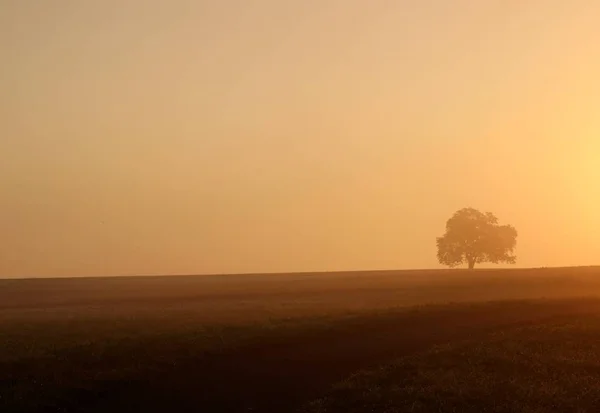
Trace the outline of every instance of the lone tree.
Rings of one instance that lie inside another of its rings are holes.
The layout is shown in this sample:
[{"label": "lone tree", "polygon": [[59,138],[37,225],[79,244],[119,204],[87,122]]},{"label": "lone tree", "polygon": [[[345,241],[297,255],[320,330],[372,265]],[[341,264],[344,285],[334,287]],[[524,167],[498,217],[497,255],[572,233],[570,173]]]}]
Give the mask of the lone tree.
[{"label": "lone tree", "polygon": [[468,264],[469,269],[473,269],[477,263],[491,262],[495,264],[500,263],[516,263],[514,252],[516,245],[517,232],[515,228],[509,225],[499,225],[496,216],[491,213],[484,213],[472,208],[466,208],[456,212],[446,223],[446,233],[441,237],[437,238],[437,256],[440,263],[451,267],[455,267],[462,264]]}]

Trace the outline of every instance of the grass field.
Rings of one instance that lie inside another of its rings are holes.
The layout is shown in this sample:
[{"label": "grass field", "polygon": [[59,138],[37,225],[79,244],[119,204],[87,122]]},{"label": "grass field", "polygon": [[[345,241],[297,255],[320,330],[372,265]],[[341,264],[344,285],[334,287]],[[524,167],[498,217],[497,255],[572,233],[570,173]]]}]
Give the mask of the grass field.
[{"label": "grass field", "polygon": [[336,385],[329,395],[311,403],[305,411],[315,413],[394,412],[600,412],[600,313],[583,315],[569,319],[558,319],[500,332],[481,339],[443,345],[419,354],[402,358],[385,366],[359,373]]},{"label": "grass field", "polygon": [[600,268],[594,268],[526,270],[427,271],[217,276],[11,280],[0,281],[0,412],[127,412],[131,411],[274,412],[306,412],[513,411],[518,404],[525,407],[517,411],[596,411],[600,368],[595,357],[600,339]]}]

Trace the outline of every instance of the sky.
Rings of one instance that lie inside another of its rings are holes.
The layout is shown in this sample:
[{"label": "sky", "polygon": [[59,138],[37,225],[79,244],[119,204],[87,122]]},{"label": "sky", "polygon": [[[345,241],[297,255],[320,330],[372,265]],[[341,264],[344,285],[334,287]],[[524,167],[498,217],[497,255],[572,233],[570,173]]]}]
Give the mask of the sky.
[{"label": "sky", "polygon": [[600,2],[593,0],[289,0],[53,0],[0,0],[0,277],[23,277],[357,270],[365,269],[437,268],[435,238],[443,234],[445,222],[458,208],[471,207],[495,213],[503,224],[512,224],[519,232],[517,255],[521,267],[585,265],[600,264]]}]

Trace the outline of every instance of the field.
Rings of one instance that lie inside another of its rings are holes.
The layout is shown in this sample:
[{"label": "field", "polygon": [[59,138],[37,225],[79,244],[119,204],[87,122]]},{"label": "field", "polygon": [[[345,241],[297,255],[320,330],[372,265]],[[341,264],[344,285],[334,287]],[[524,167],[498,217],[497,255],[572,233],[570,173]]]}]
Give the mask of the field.
[{"label": "field", "polygon": [[569,319],[557,319],[493,334],[483,339],[447,344],[419,354],[402,358],[385,366],[359,373],[336,385],[329,395],[311,403],[305,411],[314,413],[331,412],[487,412],[595,412],[600,410],[600,314],[588,314]]},{"label": "field", "polygon": [[0,280],[0,412],[187,412],[372,412],[487,411],[502,412],[599,411],[600,401],[600,268],[568,268],[558,269],[513,270],[364,272],[348,273],[15,280]]}]

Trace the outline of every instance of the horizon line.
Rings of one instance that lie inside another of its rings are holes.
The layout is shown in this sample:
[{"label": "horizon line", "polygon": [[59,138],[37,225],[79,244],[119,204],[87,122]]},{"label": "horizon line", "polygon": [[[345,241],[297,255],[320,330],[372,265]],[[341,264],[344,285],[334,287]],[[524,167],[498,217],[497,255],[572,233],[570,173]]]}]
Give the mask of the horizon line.
[{"label": "horizon line", "polygon": [[326,275],[343,274],[354,274],[396,272],[428,272],[461,271],[467,272],[476,271],[507,271],[532,270],[584,269],[600,268],[600,264],[595,265],[548,266],[530,267],[511,267],[495,268],[491,267],[477,268],[470,270],[466,268],[423,268],[401,269],[371,269],[349,270],[327,270],[278,272],[280,271],[225,273],[197,273],[151,274],[117,275],[93,275],[71,276],[41,276],[19,277],[10,277],[0,276],[0,281],[53,280],[84,279],[131,278],[154,278],[171,277],[175,278],[192,277],[216,277],[239,276],[254,276],[267,275],[272,276],[309,275],[328,274]]}]

